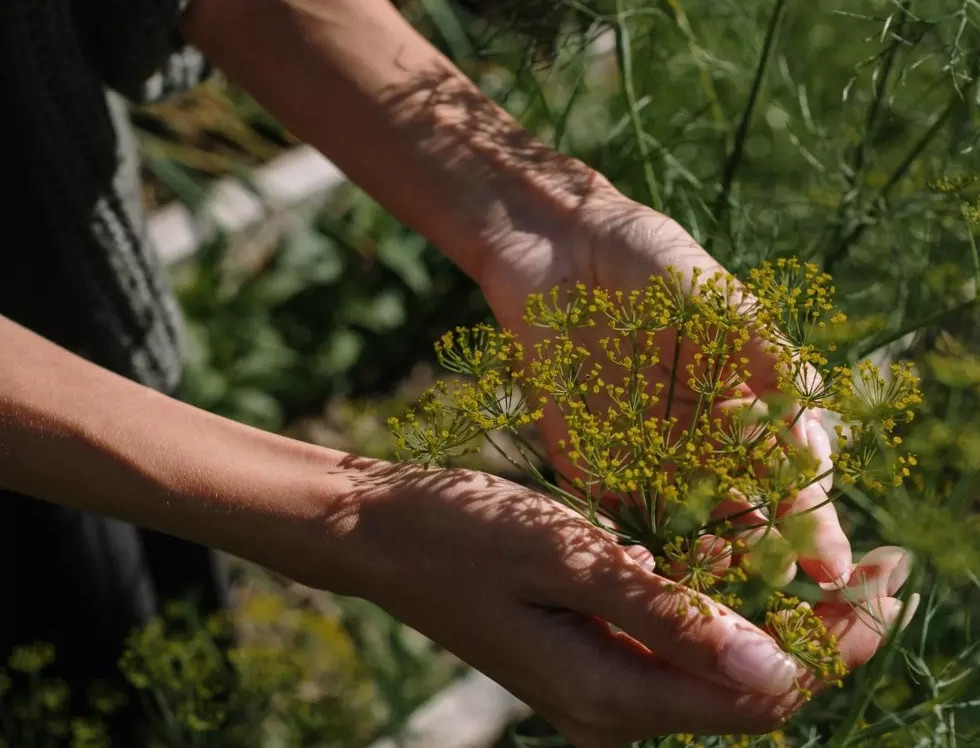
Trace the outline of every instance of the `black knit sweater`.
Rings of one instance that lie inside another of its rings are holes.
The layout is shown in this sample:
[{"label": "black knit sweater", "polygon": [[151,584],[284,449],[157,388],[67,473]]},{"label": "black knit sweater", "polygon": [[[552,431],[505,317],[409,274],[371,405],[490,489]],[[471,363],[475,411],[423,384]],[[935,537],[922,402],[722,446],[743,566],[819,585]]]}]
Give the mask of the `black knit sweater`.
[{"label": "black knit sweater", "polygon": [[0,312],[103,366],[161,390],[172,391],[179,381],[181,333],[177,309],[147,237],[141,210],[138,165],[126,109],[128,101],[149,101],[199,81],[206,67],[199,53],[182,45],[175,27],[186,0],[1,0],[0,13],[0,184],[7,188],[0,192]]}]

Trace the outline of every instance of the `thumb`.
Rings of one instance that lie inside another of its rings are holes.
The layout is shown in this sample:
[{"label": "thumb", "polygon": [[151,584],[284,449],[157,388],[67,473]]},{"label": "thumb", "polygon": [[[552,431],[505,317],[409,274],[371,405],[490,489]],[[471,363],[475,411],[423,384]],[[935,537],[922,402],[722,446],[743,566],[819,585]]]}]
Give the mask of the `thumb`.
[{"label": "thumb", "polygon": [[605,620],[648,648],[659,657],[688,672],[736,690],[772,695],[784,694],[793,687],[798,673],[797,665],[768,634],[727,607],[653,573],[625,558],[625,563],[614,571],[610,568],[608,573],[580,577],[580,584],[587,584],[591,589],[578,591],[579,610],[586,599],[591,609],[585,612]]}]

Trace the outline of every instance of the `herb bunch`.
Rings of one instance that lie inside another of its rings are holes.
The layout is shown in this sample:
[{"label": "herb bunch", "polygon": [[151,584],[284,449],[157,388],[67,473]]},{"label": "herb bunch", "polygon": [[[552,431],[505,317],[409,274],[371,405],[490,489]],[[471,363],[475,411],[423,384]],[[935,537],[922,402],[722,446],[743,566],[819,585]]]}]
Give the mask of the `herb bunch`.
[{"label": "herb bunch", "polygon": [[[529,350],[514,332],[484,325],[447,332],[435,346],[440,364],[455,376],[436,383],[404,418],[389,421],[400,449],[424,465],[441,466],[485,446],[496,451],[538,487],[627,544],[648,548],[658,569],[678,582],[677,591],[702,593],[739,610],[746,584],[761,586],[769,600],[759,616],[788,653],[833,684],[844,672],[834,639],[806,603],[777,591],[793,577],[785,572],[809,548],[808,512],[791,510],[794,496],[818,485],[829,503],[841,493],[834,485],[860,484],[865,491],[883,493],[902,483],[916,459],[902,451],[900,431],[921,398],[912,368],[899,363],[884,372],[866,361],[853,366],[833,362],[837,342],[849,333],[844,315],[834,307],[830,278],[815,266],[783,258],[753,270],[743,286],[723,273],[653,276],[643,288],[627,292],[577,286],[529,297],[524,321],[543,334]],[[801,437],[801,418],[817,409],[836,417],[837,451],[832,464],[820,464]],[[545,457],[529,430],[550,408],[561,415],[567,431],[554,453]],[[771,376],[761,396],[756,362],[761,356],[771,362]],[[680,605],[698,604],[699,595],[681,594]]]}]

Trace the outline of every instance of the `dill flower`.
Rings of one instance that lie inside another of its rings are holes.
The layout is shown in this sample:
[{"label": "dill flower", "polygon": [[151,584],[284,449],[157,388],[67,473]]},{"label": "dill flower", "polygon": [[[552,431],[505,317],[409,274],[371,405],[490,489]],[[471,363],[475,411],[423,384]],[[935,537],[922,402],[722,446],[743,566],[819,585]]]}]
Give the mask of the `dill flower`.
[{"label": "dill flower", "polygon": [[[442,466],[486,442],[532,483],[628,544],[645,546],[681,591],[701,592],[736,609],[742,605],[739,591],[752,579],[770,591],[765,621],[786,651],[828,683],[838,683],[844,671],[833,639],[807,606],[778,592],[795,558],[809,546],[807,515],[787,511],[787,502],[808,486],[827,483],[819,464],[793,433],[806,408],[826,408],[840,417],[834,470],[842,481],[885,492],[909,475],[916,459],[904,452],[899,432],[921,400],[914,371],[900,364],[883,373],[867,361],[853,367],[834,364],[835,338],[845,318],[834,305],[831,279],[815,266],[784,258],[755,269],[743,288],[727,275],[694,272],[688,279],[673,270],[630,292],[577,285],[529,297],[523,320],[544,334],[527,350],[513,332],[484,325],[447,332],[435,346],[440,363],[457,378],[436,383],[404,418],[389,421],[401,451],[426,466]],[[754,335],[769,344],[777,360],[778,392],[746,401],[750,378],[748,349]],[[562,415],[567,434],[557,445],[563,464],[549,465],[529,428],[541,419],[547,407]],[[683,594],[680,605],[699,604],[697,595]],[[514,448],[504,451],[499,441],[504,435]],[[840,492],[829,488],[828,502]]]},{"label": "dill flower", "polygon": [[[846,669],[839,657],[836,638],[828,632],[823,622],[805,602],[777,591],[770,598],[766,615],[766,627],[784,650],[829,684],[840,685]],[[807,689],[800,689],[805,697],[811,695]]]}]

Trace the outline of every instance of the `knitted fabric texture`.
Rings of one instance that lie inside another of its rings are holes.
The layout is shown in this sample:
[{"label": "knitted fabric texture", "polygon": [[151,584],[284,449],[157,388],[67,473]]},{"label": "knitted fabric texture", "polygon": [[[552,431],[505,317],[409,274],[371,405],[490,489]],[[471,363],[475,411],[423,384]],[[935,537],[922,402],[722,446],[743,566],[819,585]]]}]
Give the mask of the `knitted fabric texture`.
[{"label": "knitted fabric texture", "polygon": [[187,0],[1,0],[0,5],[0,95],[4,104],[0,136],[16,168],[0,166],[0,179],[16,189],[0,209],[0,312],[107,368],[161,390],[173,392],[180,378],[182,337],[177,307],[156,257],[148,243],[140,202],[139,166],[125,100],[146,102],[197,82],[207,70],[199,54],[181,44],[175,27]]}]

